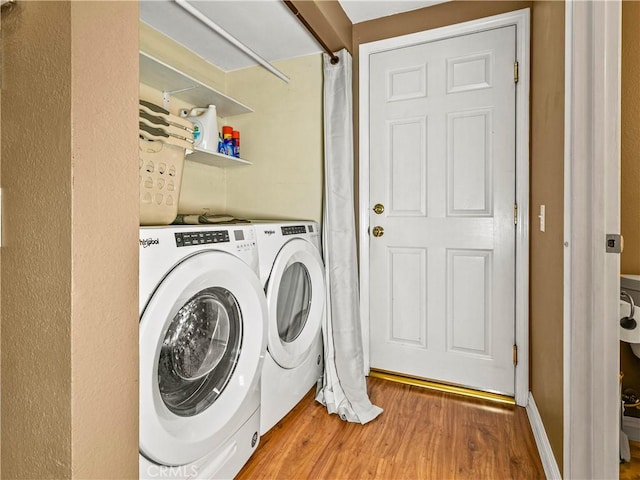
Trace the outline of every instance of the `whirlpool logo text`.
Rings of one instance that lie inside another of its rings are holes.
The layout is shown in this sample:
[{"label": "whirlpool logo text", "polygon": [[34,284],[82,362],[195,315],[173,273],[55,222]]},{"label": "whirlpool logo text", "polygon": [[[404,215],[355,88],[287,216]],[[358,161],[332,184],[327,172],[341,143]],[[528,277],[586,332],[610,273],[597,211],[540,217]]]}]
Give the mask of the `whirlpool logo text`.
[{"label": "whirlpool logo text", "polygon": [[152,245],[158,245],[159,243],[159,239],[157,238],[146,238],[138,240],[140,241],[140,245],[144,248],[146,248]]}]

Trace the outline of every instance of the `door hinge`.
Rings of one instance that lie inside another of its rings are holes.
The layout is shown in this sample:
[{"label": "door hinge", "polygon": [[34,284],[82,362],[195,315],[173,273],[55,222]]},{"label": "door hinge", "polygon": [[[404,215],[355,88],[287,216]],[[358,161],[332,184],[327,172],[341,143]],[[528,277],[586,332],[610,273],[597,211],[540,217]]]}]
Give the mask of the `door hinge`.
[{"label": "door hinge", "polygon": [[513,347],[513,362],[514,366],[517,365],[518,361],[518,349],[516,344],[514,344]]},{"label": "door hinge", "polygon": [[519,63],[520,62],[516,61],[514,63],[514,82],[517,84],[519,80]]},{"label": "door hinge", "polygon": [[514,204],[514,225],[517,225],[518,223],[518,205],[516,204]]}]

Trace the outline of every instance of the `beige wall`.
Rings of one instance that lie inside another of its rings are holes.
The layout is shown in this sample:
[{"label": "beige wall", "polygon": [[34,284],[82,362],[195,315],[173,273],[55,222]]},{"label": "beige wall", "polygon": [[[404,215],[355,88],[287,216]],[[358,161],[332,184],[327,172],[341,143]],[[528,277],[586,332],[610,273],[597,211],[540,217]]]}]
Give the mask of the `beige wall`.
[{"label": "beige wall", "polygon": [[273,63],[292,80],[287,84],[261,68],[254,67],[228,73],[228,93],[232,96],[241,96],[256,112],[226,119],[229,123],[241,132],[241,155],[254,163],[251,167],[227,168],[227,211],[243,218],[272,218],[321,220],[323,179],[322,73],[321,55],[317,54]]},{"label": "beige wall", "polygon": [[241,133],[241,157],[252,162],[252,166],[238,166],[223,168],[212,167],[186,161],[180,200],[180,213],[223,213],[249,219],[269,218],[321,220],[322,211],[323,167],[322,84],[321,56],[317,54],[273,63],[292,80],[287,84],[261,67],[253,67],[226,73],[226,93],[251,107],[255,112],[224,118],[218,118],[218,126],[229,125]]},{"label": "beige wall", "polygon": [[621,191],[621,229],[625,242],[624,250],[621,256],[621,273],[640,274],[640,88],[640,30],[638,26],[640,22],[640,2],[634,1],[624,1],[622,5],[622,75],[621,138],[621,156],[622,160]]},{"label": "beige wall", "polygon": [[[196,213],[231,214],[244,218],[310,219],[317,221],[321,220],[323,176],[322,77],[321,54],[274,62],[275,66],[292,79],[288,84],[258,66],[225,73],[145,24],[140,25],[141,49],[251,107],[255,112],[236,116],[218,119],[218,128],[228,124],[241,132],[241,157],[250,161],[254,165],[222,168],[208,166],[189,161],[185,162],[179,207],[179,213]],[[162,105],[162,93],[145,85],[141,85],[140,98]],[[171,113],[178,114],[181,108],[192,106],[173,98],[167,107]]]},{"label": "beige wall", "polygon": [[[71,42],[68,20],[70,9],[69,3],[33,3],[15,8],[7,15],[3,15],[2,176],[3,193],[2,300],[2,474],[5,478],[48,475],[61,477],[70,473],[71,463],[70,423],[71,419],[71,390],[69,374],[71,360],[70,315],[71,272],[70,253],[71,220],[69,216],[70,176],[70,94],[69,90]],[[22,130],[38,123],[41,112],[50,112],[52,127],[25,142]],[[28,213],[37,212],[45,218],[55,218],[57,222],[43,222]],[[47,78],[48,82],[22,82],[37,73],[37,78]],[[20,242],[21,238],[35,237],[41,241]],[[9,215],[21,218],[20,222],[8,222]],[[46,167],[46,190],[40,186],[45,177],[43,167]],[[47,462],[44,452],[56,462]]]},{"label": "beige wall", "polygon": [[138,410],[137,371],[137,151],[136,132],[138,8],[134,2],[59,2],[18,2],[11,12],[3,14],[2,177],[4,219],[1,274],[2,288],[2,409],[1,413],[2,477],[7,478],[137,478]]},{"label": "beige wall", "polygon": [[[556,460],[562,469],[563,402],[562,299],[563,166],[564,40],[564,2],[454,1],[419,10],[356,24],[353,28],[354,52],[360,44],[498,14],[532,6],[531,143],[531,267],[530,292],[531,314],[530,318],[531,340],[531,388],[553,448]],[[540,203],[547,205],[547,226],[545,234],[539,234],[536,228],[536,211]],[[357,96],[357,55],[355,55],[354,88]]]},{"label": "beige wall", "polygon": [[[2,477],[67,477],[71,471],[71,387],[70,383],[71,351],[70,317],[71,275],[70,161],[70,121],[71,35],[69,23],[70,7],[68,3],[23,3],[3,17],[2,174],[3,194],[2,299],[2,402],[1,416],[2,438]],[[50,127],[26,138],[24,134],[41,120],[43,112],[48,112]],[[37,78],[41,81],[30,82],[26,78]]]},{"label": "beige wall", "polygon": [[[532,65],[531,88],[531,171],[530,266],[530,341],[531,349],[530,386],[543,422],[557,462],[562,472],[563,450],[563,274],[564,191],[563,186],[564,150],[564,2],[552,1],[534,3],[532,13],[532,44],[531,51]],[[537,215],[541,204],[546,205],[546,232],[540,232]]]},{"label": "beige wall", "polygon": [[71,426],[72,474],[74,478],[138,478],[138,304],[138,143],[136,134],[138,127],[138,6],[136,2],[79,2],[71,1],[72,62],[71,79],[71,137],[72,157],[67,160],[71,167],[71,286]]}]

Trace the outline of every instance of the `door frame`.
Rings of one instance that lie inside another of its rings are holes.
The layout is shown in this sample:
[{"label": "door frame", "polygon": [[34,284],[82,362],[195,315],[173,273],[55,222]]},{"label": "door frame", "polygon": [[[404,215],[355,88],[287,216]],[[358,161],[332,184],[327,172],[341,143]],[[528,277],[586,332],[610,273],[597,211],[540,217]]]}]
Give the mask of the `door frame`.
[{"label": "door frame", "polygon": [[618,311],[620,260],[619,255],[605,252],[605,233],[620,233],[620,121],[621,1],[591,2],[568,0],[565,5],[565,181],[564,327],[563,478],[617,478],[619,469],[619,414],[620,402],[618,384],[619,360],[619,334]]},{"label": "door frame", "polygon": [[515,368],[515,400],[518,405],[527,406],[529,390],[529,109],[530,47],[530,12],[528,8],[503,14],[364,44],[359,46],[359,219],[360,306],[365,375],[369,374],[370,367],[369,292],[369,93],[369,73],[370,55],[380,52],[448,38],[512,25],[516,26],[517,44],[516,49],[519,65],[519,78],[516,102],[516,201],[518,205],[516,235],[515,341],[518,347],[518,363]]}]

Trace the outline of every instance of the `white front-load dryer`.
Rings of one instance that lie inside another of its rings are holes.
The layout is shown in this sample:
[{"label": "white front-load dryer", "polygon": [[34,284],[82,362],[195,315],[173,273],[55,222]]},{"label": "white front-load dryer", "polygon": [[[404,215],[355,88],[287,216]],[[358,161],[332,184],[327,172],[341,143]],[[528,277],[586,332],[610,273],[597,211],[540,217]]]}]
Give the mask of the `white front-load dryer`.
[{"label": "white front-load dryer", "polygon": [[315,222],[303,221],[287,222],[254,222],[260,265],[260,278],[265,288],[268,310],[267,352],[262,373],[261,398],[261,434],[265,433],[296,406],[322,375],[323,360],[321,327],[324,315],[325,297],[324,265],[321,257],[319,228]]},{"label": "white front-load dryer", "polygon": [[140,330],[139,334],[140,354],[139,390],[140,398],[139,424],[140,478],[166,478],[229,479],[235,476],[257,447],[260,427],[260,379],[266,347],[267,309],[263,287],[258,276],[258,260],[254,229],[250,226],[194,226],[140,227]]}]

